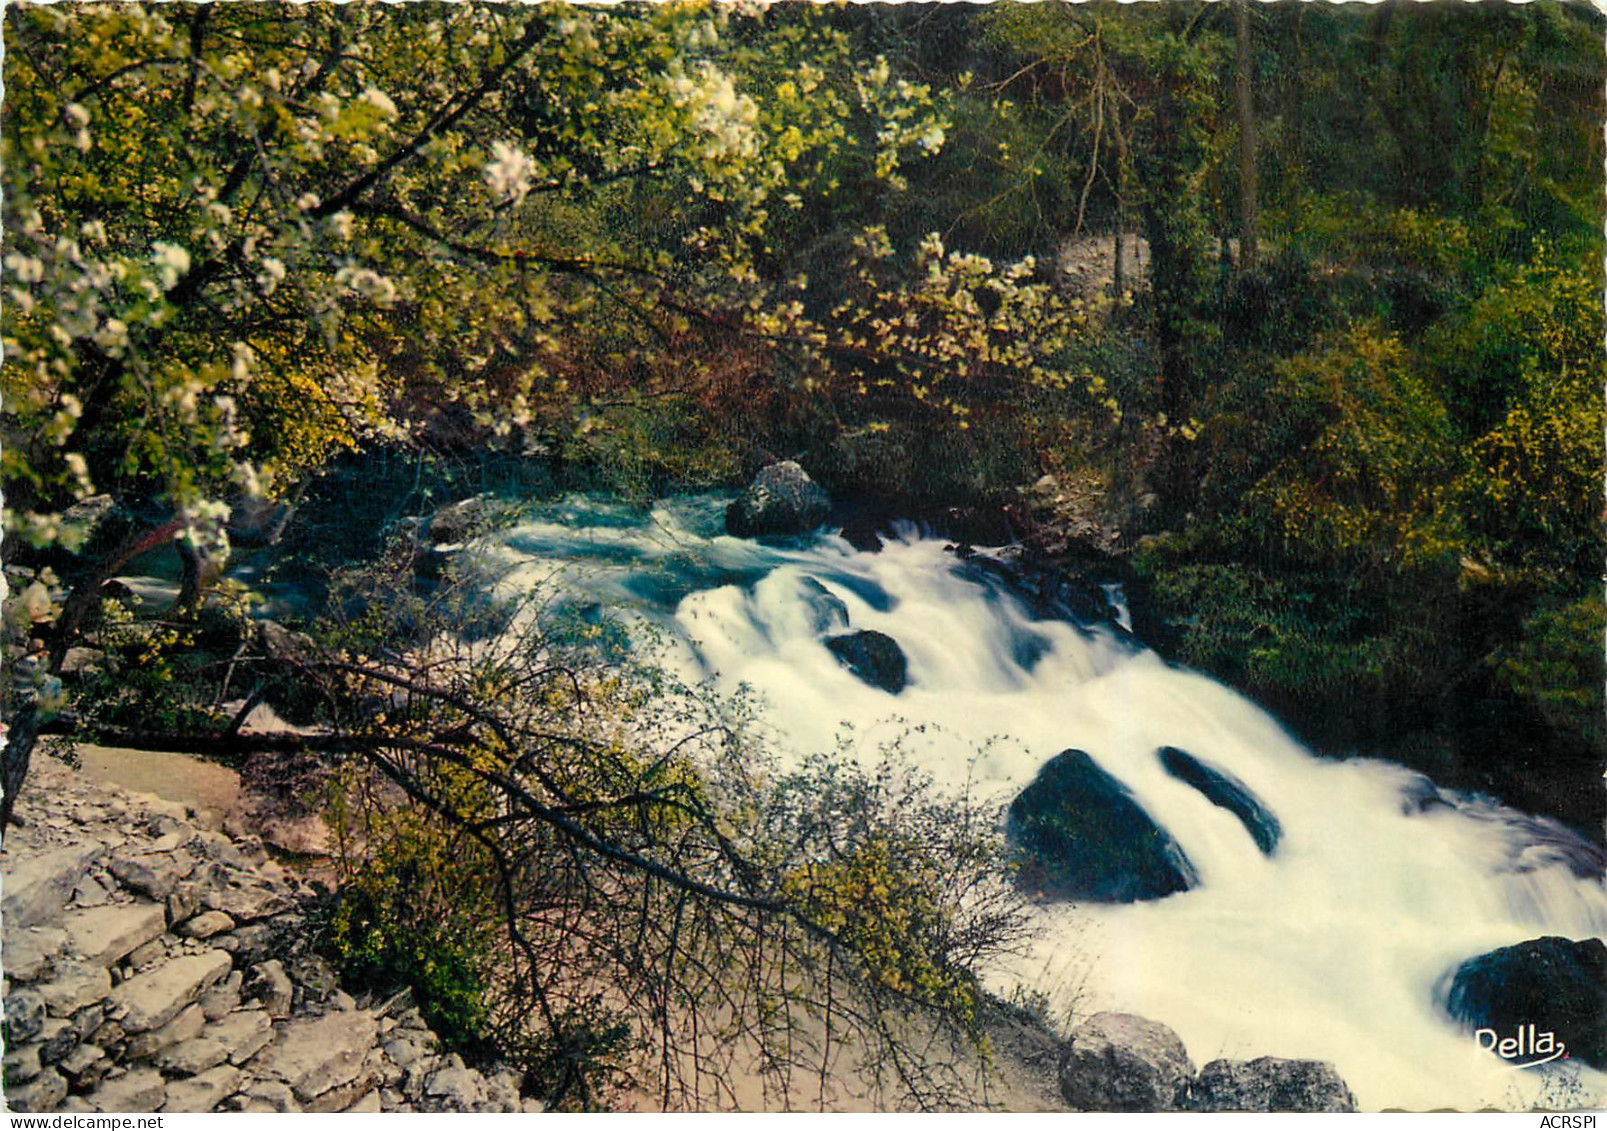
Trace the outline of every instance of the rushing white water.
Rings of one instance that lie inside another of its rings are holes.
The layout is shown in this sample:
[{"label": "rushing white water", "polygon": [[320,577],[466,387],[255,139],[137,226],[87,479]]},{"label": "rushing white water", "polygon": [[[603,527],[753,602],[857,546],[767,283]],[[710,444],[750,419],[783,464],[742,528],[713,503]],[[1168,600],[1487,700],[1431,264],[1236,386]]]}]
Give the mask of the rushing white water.
[{"label": "rushing white water", "polygon": [[[1514,1106],[1546,1094],[1576,1104],[1605,1096],[1603,1076],[1576,1064],[1559,1075],[1513,1070],[1475,1046],[1437,1007],[1436,989],[1461,960],[1546,933],[1577,938],[1607,935],[1607,892],[1600,877],[1580,877],[1599,856],[1557,824],[1442,790],[1446,804],[1422,808],[1411,799],[1429,786],[1421,776],[1385,761],[1318,759],[1254,704],[1207,677],[1168,665],[1118,632],[1036,619],[998,587],[976,579],[939,541],[908,531],[878,554],[858,553],[829,534],[782,548],[723,536],[718,498],[667,501],[647,516],[581,498],[550,507],[505,536],[497,549],[516,588],[560,572],[564,589],[671,627],[670,663],[727,691],[747,684],[762,694],[779,747],[796,755],[834,748],[846,722],[867,754],[914,723],[926,726],[908,749],[939,782],[1007,802],[1059,751],[1078,747],[1126,786],[1151,817],[1174,837],[1198,872],[1198,887],[1151,903],[1045,905],[1040,940],[1019,966],[991,974],[1001,992],[1019,982],[1046,992],[1079,1017],[1106,1007],[1153,1017],[1176,1029],[1198,1065],[1219,1057],[1311,1057],[1335,1062],[1365,1108]],[[810,578],[842,602],[851,629],[875,629],[896,639],[908,658],[908,686],[896,696],[862,683],[823,645],[818,594]],[[1238,819],[1162,769],[1156,750],[1169,744],[1232,773],[1258,795],[1283,826],[1283,840],[1272,857],[1261,854]]]}]

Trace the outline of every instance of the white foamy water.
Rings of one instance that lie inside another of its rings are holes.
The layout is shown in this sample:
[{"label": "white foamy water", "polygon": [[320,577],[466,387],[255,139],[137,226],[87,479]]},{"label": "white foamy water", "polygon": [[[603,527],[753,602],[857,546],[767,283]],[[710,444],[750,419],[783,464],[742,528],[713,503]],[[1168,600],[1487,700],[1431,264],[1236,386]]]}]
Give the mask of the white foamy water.
[{"label": "white foamy water", "polygon": [[[1567,862],[1599,859],[1567,829],[1478,799],[1443,793],[1449,804],[1420,809],[1408,796],[1426,787],[1420,775],[1380,760],[1320,760],[1251,702],[1205,676],[1169,666],[1119,633],[1036,619],[1010,597],[968,572],[942,542],[908,532],[878,554],[862,554],[829,535],[782,549],[722,536],[718,499],[666,501],[647,516],[577,498],[549,508],[502,539],[496,550],[515,589],[554,577],[579,599],[598,601],[670,628],[669,660],[684,678],[759,691],[779,748],[796,756],[834,748],[846,722],[866,756],[914,724],[927,728],[907,744],[916,762],[944,785],[1006,803],[1059,751],[1083,749],[1173,836],[1198,872],[1199,886],[1155,902],[1045,906],[1033,953],[989,978],[1002,993],[1018,982],[1041,989],[1078,1016],[1111,1008],[1155,1018],[1178,1031],[1197,1065],[1219,1057],[1311,1057],[1334,1062],[1365,1108],[1514,1106],[1560,1085],[1554,1073],[1512,1070],[1479,1049],[1437,1008],[1436,988],[1461,960],[1548,933],[1576,939],[1607,935],[1607,892],[1600,877],[1580,878]],[[841,665],[825,644],[814,582],[843,603],[851,629],[875,629],[896,639],[908,658],[908,686],[896,696],[868,686]],[[1241,779],[1281,822],[1283,838],[1272,858],[1262,854],[1238,819],[1162,769],[1157,750],[1170,744]],[[1607,1096],[1602,1074],[1569,1065],[1578,1078],[1572,1105]]]}]

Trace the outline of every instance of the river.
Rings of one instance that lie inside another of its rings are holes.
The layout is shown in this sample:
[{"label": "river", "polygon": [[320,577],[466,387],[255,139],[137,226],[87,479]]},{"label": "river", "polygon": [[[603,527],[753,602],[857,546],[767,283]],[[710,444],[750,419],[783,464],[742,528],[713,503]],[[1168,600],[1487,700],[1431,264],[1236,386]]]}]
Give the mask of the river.
[{"label": "river", "polygon": [[[1548,933],[1578,939],[1607,934],[1607,903],[1597,850],[1559,824],[1473,796],[1437,789],[1419,774],[1383,760],[1318,758],[1252,701],[1202,675],[1168,664],[1117,627],[1043,620],[935,540],[907,526],[877,554],[857,552],[833,533],[771,545],[724,535],[721,495],[667,499],[646,512],[596,498],[572,496],[540,506],[487,551],[509,593],[545,585],[665,630],[664,665],[727,693],[748,686],[765,701],[764,720],[784,758],[839,747],[869,755],[900,734],[916,762],[945,787],[1008,803],[1062,749],[1086,750],[1174,838],[1198,873],[1198,886],[1162,899],[1130,904],[1054,903],[1038,905],[1039,938],[1021,961],[985,972],[992,989],[1006,994],[1018,983],[1049,995],[1057,1011],[1077,1018],[1107,1008],[1145,1015],[1175,1028],[1198,1065],[1219,1057],[1310,1057],[1334,1062],[1365,1109],[1514,1106],[1545,1098],[1575,1106],[1607,1095],[1602,1075],[1575,1063],[1553,1072],[1515,1071],[1479,1048],[1439,1007],[1446,979],[1463,959]],[[1270,809],[1284,831],[1274,854],[1263,854],[1239,819],[1163,768],[1157,751],[1171,745],[1238,779]],[[908,659],[908,684],[896,695],[861,682],[823,643],[828,633],[874,629],[895,639]]]}]

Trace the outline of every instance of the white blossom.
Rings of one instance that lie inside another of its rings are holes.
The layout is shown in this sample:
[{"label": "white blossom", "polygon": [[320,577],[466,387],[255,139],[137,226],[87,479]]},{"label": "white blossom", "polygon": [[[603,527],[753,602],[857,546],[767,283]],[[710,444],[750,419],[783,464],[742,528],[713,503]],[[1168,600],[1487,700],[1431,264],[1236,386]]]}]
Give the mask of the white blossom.
[{"label": "white blossom", "polygon": [[396,287],[390,279],[369,268],[347,266],[340,269],[335,276],[335,282],[357,293],[381,308],[391,306],[398,296]]},{"label": "white blossom", "polygon": [[227,557],[229,546],[226,524],[231,514],[231,507],[222,501],[201,499],[184,508],[178,516],[183,524],[180,538],[208,557]]},{"label": "white blossom", "polygon": [[164,242],[155,242],[153,246],[152,257],[157,269],[161,290],[166,291],[172,289],[176,284],[179,278],[190,270],[191,262],[189,252],[180,245]]},{"label": "white blossom", "polygon": [[42,281],[45,267],[40,259],[22,255],[16,252],[5,255],[4,266],[9,269],[23,282],[31,284]]},{"label": "white blossom", "polygon": [[286,275],[286,267],[282,261],[273,257],[264,257],[261,262],[261,269],[257,277],[257,282],[265,295],[272,294]]},{"label": "white blossom", "polygon": [[506,142],[498,141],[493,144],[492,151],[493,160],[484,167],[484,178],[493,195],[500,201],[520,202],[529,193],[534,167],[533,163],[527,153],[517,146]]},{"label": "white blossom", "polygon": [[129,343],[129,334],[127,325],[120,319],[113,318],[107,320],[94,335],[93,339],[109,356],[116,357],[121,356]]},{"label": "white blossom", "polygon": [[48,588],[37,580],[30,583],[19,595],[17,599],[22,610],[30,622],[38,622],[50,620],[52,612],[52,603]]},{"label": "white blossom", "polygon": [[370,86],[360,96],[361,100],[376,108],[380,113],[387,117],[395,117],[399,114],[393,100],[383,92],[374,87]]}]

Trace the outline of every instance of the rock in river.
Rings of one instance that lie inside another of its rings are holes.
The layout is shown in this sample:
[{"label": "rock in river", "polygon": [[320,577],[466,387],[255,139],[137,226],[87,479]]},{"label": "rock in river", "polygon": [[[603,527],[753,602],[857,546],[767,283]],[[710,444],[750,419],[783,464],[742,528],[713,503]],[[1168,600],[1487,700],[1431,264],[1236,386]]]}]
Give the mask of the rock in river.
[{"label": "rock in river", "polygon": [[1083,1111],[1154,1112],[1179,1110],[1195,1070],[1181,1039],[1167,1026],[1130,1014],[1101,1012],[1074,1030],[1061,1065],[1060,1080],[1063,1097],[1075,1108]]},{"label": "rock in river", "polygon": [[784,460],[763,468],[742,496],[729,505],[726,516],[727,531],[733,536],[742,537],[807,534],[823,523],[830,514],[831,501],[827,492],[812,480],[798,463]]},{"label": "rock in river", "polygon": [[1214,804],[1229,811],[1238,818],[1263,854],[1270,856],[1274,853],[1281,837],[1281,824],[1255,793],[1236,777],[1224,771],[1207,766],[1185,751],[1169,746],[1158,751],[1163,767],[1174,777],[1195,788]]},{"label": "rock in river", "polygon": [[1358,1105],[1353,1094],[1332,1064],[1324,1061],[1262,1057],[1251,1061],[1218,1060],[1207,1063],[1192,1086],[1191,1109],[1202,1112],[1355,1112]]},{"label": "rock in river", "polygon": [[905,687],[907,679],[907,659],[898,643],[885,634],[868,629],[827,638],[826,645],[839,661],[865,683],[897,695]]},{"label": "rock in river", "polygon": [[1196,881],[1196,873],[1175,840],[1152,820],[1122,783],[1104,771],[1082,750],[1066,750],[1051,760],[1009,806],[1006,832],[1022,858],[1019,881],[1029,888],[1058,898],[1113,902],[1128,902],[1159,898],[1189,889]]},{"label": "rock in river", "polygon": [[[1444,1003],[1452,1017],[1473,1029],[1493,1029],[1497,1040],[1515,1037],[1532,1025],[1537,1033],[1553,1033],[1556,1040],[1566,1044],[1568,1057],[1607,1071],[1607,945],[1595,937],[1577,941],[1559,937],[1542,937],[1495,950],[1463,962],[1454,973]],[[1524,1053],[1522,1060],[1540,1059]]]}]

